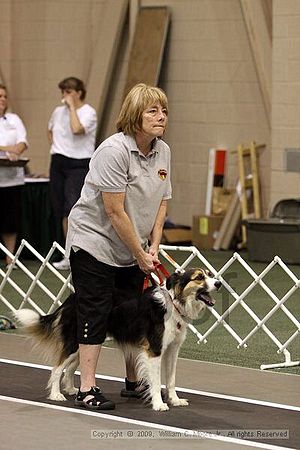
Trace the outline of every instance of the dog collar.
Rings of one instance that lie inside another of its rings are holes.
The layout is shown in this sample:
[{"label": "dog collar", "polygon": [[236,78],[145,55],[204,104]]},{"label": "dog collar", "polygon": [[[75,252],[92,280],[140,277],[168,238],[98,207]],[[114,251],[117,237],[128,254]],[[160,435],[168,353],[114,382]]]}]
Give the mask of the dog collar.
[{"label": "dog collar", "polygon": [[[167,293],[167,297],[169,298],[170,302],[171,303],[173,307],[179,315],[184,321],[188,323],[190,322],[188,318],[184,315],[182,313],[179,308],[178,308],[174,302],[174,299],[170,292],[165,288],[165,289]],[[178,329],[182,328],[181,327],[181,325],[178,321],[177,326]]]}]

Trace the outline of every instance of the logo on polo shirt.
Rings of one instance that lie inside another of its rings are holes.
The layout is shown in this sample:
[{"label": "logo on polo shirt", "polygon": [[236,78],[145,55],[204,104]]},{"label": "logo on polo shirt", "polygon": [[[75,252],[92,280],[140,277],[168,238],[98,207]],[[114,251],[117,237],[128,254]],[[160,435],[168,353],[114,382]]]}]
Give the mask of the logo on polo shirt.
[{"label": "logo on polo shirt", "polygon": [[163,180],[165,180],[167,176],[167,171],[164,169],[160,169],[158,172],[159,177]]}]

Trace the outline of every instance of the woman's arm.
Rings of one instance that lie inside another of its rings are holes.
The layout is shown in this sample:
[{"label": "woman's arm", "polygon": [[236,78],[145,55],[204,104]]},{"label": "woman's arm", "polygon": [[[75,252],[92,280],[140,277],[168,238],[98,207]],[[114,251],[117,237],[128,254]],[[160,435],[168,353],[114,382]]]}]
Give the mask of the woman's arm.
[{"label": "woman's arm", "polygon": [[78,117],[76,110],[76,108],[71,108],[71,106],[69,110],[70,114],[70,123],[73,134],[77,135],[84,134],[85,134],[85,130]]},{"label": "woman's arm", "polygon": [[6,152],[8,159],[13,160],[17,160],[20,155],[26,150],[27,146],[27,144],[23,142],[20,142],[20,143],[13,145],[4,146],[0,146],[0,150]]},{"label": "woman's arm", "polygon": [[165,222],[167,211],[167,200],[162,200],[156,218],[154,226],[152,230],[150,238],[151,244],[149,249],[149,253],[156,257],[158,263],[158,258],[159,246],[161,241],[163,228]]},{"label": "woman's arm", "polygon": [[53,141],[53,134],[52,130],[48,129],[47,130],[47,135],[49,143],[52,145]]},{"label": "woman's arm", "polygon": [[133,254],[136,259],[141,270],[146,273],[151,273],[154,269],[155,258],[151,254],[144,251],[136,234],[131,221],[124,208],[125,193],[112,193],[102,192],[102,196],[105,210],[116,232],[120,238]]},{"label": "woman's arm", "polygon": [[67,105],[69,109],[70,119],[70,124],[72,132],[76,135],[85,134],[85,129],[81,123],[77,114],[77,113],[74,100],[72,95],[71,94],[64,97],[64,101],[66,105]]}]

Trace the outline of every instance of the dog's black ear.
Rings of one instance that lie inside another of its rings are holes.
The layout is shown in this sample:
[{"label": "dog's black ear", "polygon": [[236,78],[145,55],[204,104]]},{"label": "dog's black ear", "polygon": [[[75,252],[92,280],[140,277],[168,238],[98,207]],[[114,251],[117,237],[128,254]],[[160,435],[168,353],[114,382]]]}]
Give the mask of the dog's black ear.
[{"label": "dog's black ear", "polygon": [[176,272],[174,272],[171,276],[167,278],[166,283],[166,287],[169,291],[171,289],[177,284],[180,277],[180,274]]}]

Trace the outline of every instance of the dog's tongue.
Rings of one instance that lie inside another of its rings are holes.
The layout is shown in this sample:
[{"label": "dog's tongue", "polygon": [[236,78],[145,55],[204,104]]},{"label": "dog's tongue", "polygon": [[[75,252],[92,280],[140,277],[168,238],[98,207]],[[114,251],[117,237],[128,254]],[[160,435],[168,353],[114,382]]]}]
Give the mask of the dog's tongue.
[{"label": "dog's tongue", "polygon": [[215,300],[210,297],[207,293],[201,293],[201,300],[205,302],[208,306],[213,306],[215,304]]}]

